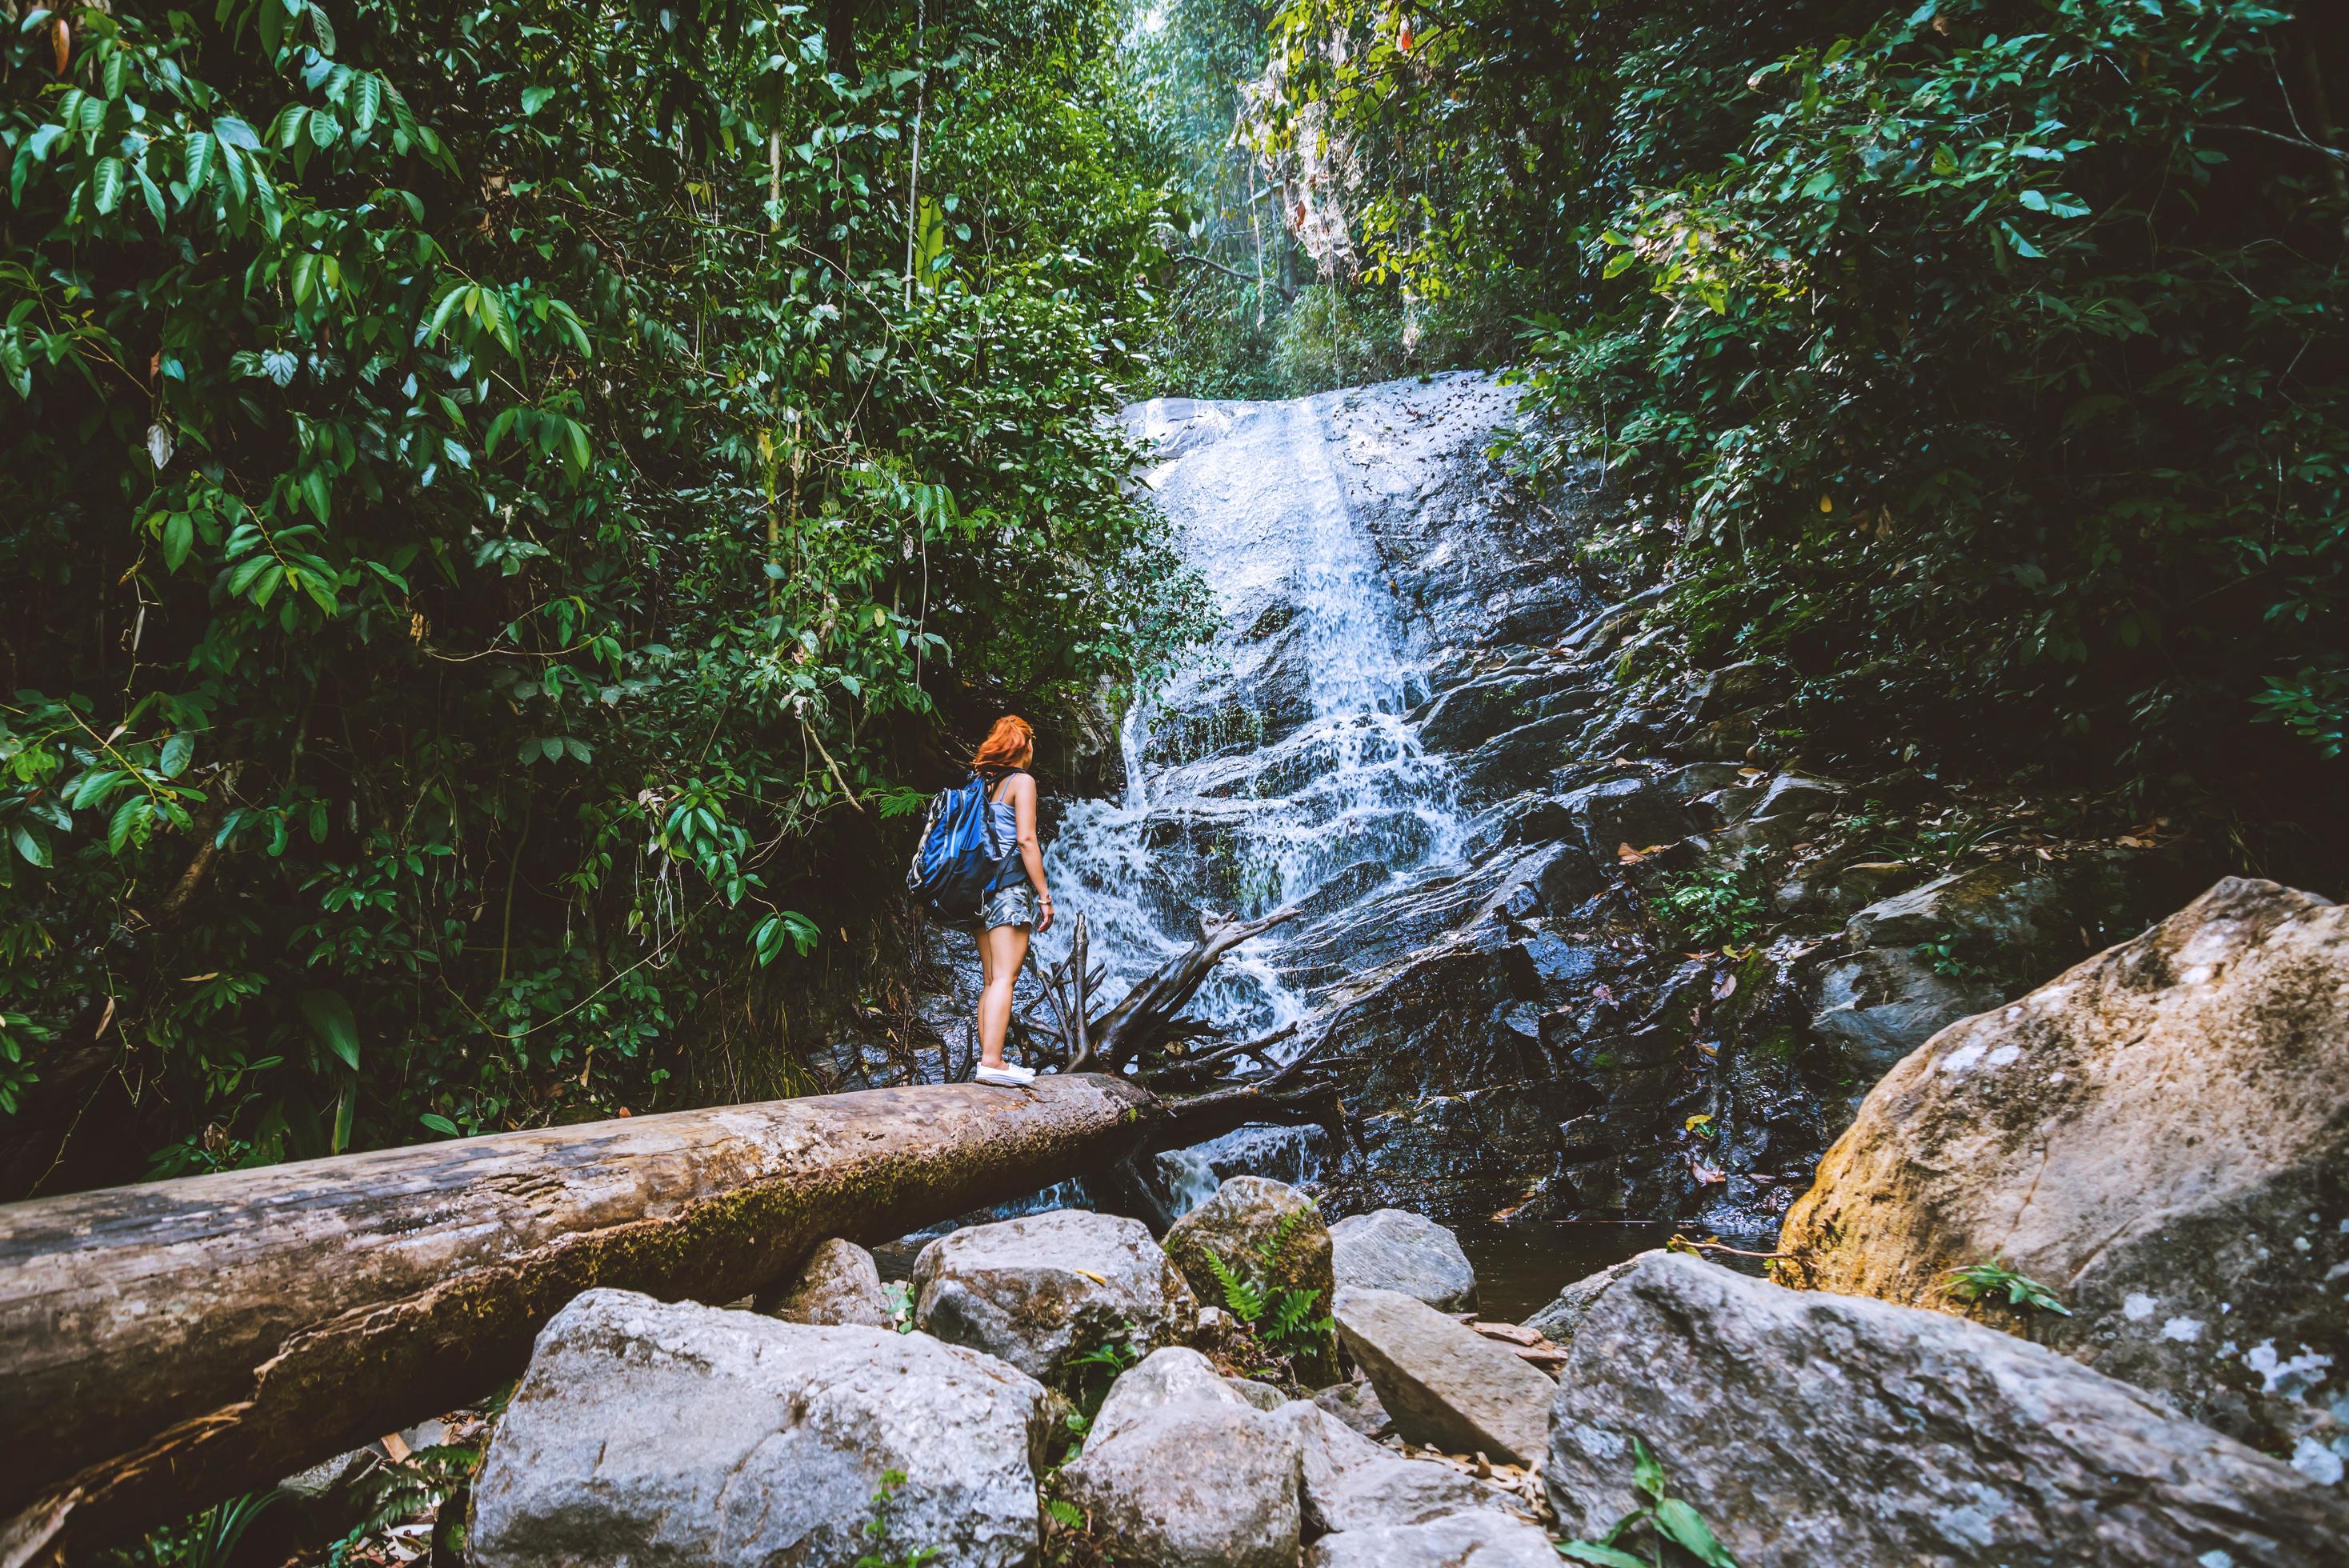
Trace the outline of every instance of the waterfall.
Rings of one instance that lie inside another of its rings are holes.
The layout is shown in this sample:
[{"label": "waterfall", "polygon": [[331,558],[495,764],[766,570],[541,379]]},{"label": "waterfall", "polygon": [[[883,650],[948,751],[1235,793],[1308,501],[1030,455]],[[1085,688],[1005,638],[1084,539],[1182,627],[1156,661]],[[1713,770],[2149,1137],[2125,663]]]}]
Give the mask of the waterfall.
[{"label": "waterfall", "polygon": [[[1062,922],[1087,915],[1105,1005],[1195,938],[1202,910],[1246,915],[1309,900],[1312,921],[1328,920],[1395,882],[1461,871],[1462,822],[1449,764],[1423,748],[1407,712],[1426,695],[1424,661],[1365,532],[1350,517],[1318,398],[1257,405],[1164,399],[1128,411],[1135,432],[1157,444],[1146,483],[1174,525],[1182,554],[1213,590],[1221,624],[1203,655],[1124,720],[1121,738],[1127,777],[1122,799],[1071,802],[1046,857]],[[1279,930],[1244,945],[1213,973],[1192,1009],[1237,1039],[1303,1019],[1316,1006],[1319,970],[1282,962],[1299,933]],[[1283,1129],[1168,1157],[1163,1171],[1185,1208],[1212,1191],[1218,1165],[1305,1180],[1319,1169],[1303,1131]],[[1067,952],[1066,923],[1039,938],[1039,958],[1049,964]]]}]

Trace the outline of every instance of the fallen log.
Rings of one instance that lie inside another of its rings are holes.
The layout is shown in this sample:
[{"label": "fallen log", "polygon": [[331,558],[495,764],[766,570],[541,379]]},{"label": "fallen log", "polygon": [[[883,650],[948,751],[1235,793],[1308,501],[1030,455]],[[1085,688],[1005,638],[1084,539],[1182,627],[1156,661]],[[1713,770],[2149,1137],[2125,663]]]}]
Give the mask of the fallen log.
[{"label": "fallen log", "polygon": [[1145,1091],[1106,1077],[1049,1077],[1023,1093],[966,1084],[877,1090],[511,1133],[0,1205],[0,1566],[19,1568],[136,1532],[476,1398],[522,1368],[536,1330],[577,1293],[600,1284],[723,1303],[768,1285],[825,1236],[883,1240],[1112,1162],[1149,1139],[1164,1111]]}]

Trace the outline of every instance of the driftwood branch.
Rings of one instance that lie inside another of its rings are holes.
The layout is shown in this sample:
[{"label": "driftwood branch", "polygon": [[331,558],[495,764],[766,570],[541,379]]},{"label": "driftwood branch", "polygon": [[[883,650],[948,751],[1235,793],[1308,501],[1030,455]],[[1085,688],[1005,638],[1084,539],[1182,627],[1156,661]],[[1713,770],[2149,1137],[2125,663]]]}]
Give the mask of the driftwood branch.
[{"label": "driftwood branch", "polygon": [[1025,1093],[964,1084],[878,1090],[527,1131],[122,1188],[0,1207],[0,1565],[45,1564],[192,1511],[472,1398],[521,1368],[536,1330],[577,1293],[601,1284],[724,1303],[771,1284],[824,1236],[879,1241],[1133,1157],[1166,1113],[1137,1086],[1089,1074],[1045,1078]]},{"label": "driftwood branch", "polygon": [[1300,906],[1289,905],[1252,921],[1202,917],[1203,934],[1197,942],[1140,982],[1103,1016],[1089,1023],[1093,1056],[1112,1071],[1119,1071],[1166,1042],[1196,1030],[1185,1031],[1175,1016],[1189,1004],[1218,960],[1239,944],[1299,915]]}]

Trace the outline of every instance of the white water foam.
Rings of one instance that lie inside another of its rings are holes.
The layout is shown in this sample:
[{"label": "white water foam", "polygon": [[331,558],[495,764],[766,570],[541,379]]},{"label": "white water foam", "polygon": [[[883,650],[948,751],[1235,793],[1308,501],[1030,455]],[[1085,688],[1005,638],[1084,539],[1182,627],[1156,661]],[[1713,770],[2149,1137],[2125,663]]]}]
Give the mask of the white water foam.
[{"label": "white water foam", "polygon": [[[1127,780],[1123,799],[1078,800],[1066,810],[1046,861],[1063,921],[1037,943],[1047,965],[1065,954],[1072,916],[1087,915],[1094,959],[1104,967],[1103,1005],[1195,939],[1199,913],[1254,914],[1324,892],[1323,903],[1342,909],[1397,879],[1459,870],[1463,830],[1449,764],[1424,750],[1406,714],[1425,691],[1414,640],[1365,533],[1350,518],[1317,398],[1265,404],[1156,401],[1128,411],[1136,432],[1162,444],[1147,481],[1175,526],[1181,552],[1214,591],[1223,623],[1204,659],[1174,679],[1150,707],[1127,715],[1121,738]],[[1210,977],[1190,1010],[1237,1038],[1268,1032],[1308,1016],[1314,1000],[1283,979],[1280,931],[1239,948]],[[1211,1178],[1185,1165],[1168,1173],[1186,1184]]]}]

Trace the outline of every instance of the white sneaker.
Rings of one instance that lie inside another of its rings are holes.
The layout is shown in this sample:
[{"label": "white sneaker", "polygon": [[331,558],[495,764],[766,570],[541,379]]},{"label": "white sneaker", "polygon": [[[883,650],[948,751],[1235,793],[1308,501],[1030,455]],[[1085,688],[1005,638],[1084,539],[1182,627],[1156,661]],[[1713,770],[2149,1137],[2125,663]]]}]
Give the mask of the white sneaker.
[{"label": "white sneaker", "polygon": [[1001,1068],[979,1067],[975,1073],[974,1082],[1002,1087],[1026,1087],[1033,1082],[1036,1076],[1034,1070],[1014,1065],[1008,1064]]}]

